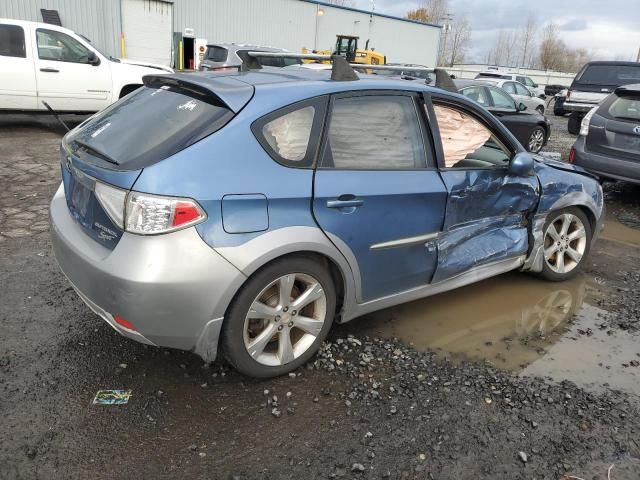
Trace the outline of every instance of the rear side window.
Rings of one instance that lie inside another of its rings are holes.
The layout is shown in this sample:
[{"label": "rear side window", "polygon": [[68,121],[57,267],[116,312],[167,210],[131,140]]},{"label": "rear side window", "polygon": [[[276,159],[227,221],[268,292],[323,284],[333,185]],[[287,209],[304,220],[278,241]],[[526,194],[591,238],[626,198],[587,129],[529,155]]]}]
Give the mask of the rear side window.
[{"label": "rear side window", "polygon": [[253,134],[264,149],[275,161],[286,166],[304,168],[313,166],[317,151],[328,100],[326,96],[323,96],[293,104],[275,111],[255,121],[251,127]]},{"label": "rear side window", "polygon": [[381,95],[379,96],[362,96],[338,98],[334,101],[330,121],[327,143],[321,166],[325,168],[379,170],[390,169],[405,170],[426,168],[426,158],[422,133],[413,98],[409,96],[397,95]]},{"label": "rear side window", "polygon": [[223,127],[234,116],[231,111],[211,97],[198,96],[196,92],[183,90],[179,87],[165,85],[159,88],[142,87],[99,113],[81,125],[68,136],[67,141],[78,154],[86,154],[129,170],[143,168],[171,156]]},{"label": "rear side window", "polygon": [[635,83],[640,83],[640,66],[624,65],[587,65],[580,74],[576,77],[575,82],[580,84],[591,85],[614,85],[616,86]]},{"label": "rear side window", "polygon": [[630,96],[618,97],[613,101],[608,110],[610,116],[617,119],[624,120],[636,121],[640,122],[640,95]]},{"label": "rear side window", "polygon": [[25,38],[24,31],[22,27],[15,25],[0,25],[0,56],[17,57],[26,58]]},{"label": "rear side window", "polygon": [[307,106],[285,114],[265,124],[262,129],[262,134],[267,141],[270,147],[282,158],[290,162],[299,162],[304,159],[309,142],[315,113],[315,108],[312,106]]},{"label": "rear side window", "polygon": [[206,54],[206,59],[215,62],[224,62],[227,60],[228,52],[226,48],[218,46],[208,46]]}]

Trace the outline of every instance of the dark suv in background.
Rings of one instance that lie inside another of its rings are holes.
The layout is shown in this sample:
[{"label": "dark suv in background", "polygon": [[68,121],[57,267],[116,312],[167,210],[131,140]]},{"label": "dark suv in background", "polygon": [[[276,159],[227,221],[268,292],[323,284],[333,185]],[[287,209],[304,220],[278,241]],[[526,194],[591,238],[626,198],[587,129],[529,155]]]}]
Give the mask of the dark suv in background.
[{"label": "dark suv in background", "polygon": [[579,165],[600,176],[602,180],[608,179],[621,180],[640,184],[640,84],[620,86],[602,102],[599,107],[591,109],[583,119],[578,138],[570,152],[570,162]]},{"label": "dark suv in background", "polygon": [[634,62],[606,61],[594,61],[585,65],[576,76],[569,89],[563,107],[564,111],[571,113],[568,123],[568,132],[575,135],[579,133],[581,122],[585,115],[602,101],[619,86],[631,84],[640,83],[640,63]]}]

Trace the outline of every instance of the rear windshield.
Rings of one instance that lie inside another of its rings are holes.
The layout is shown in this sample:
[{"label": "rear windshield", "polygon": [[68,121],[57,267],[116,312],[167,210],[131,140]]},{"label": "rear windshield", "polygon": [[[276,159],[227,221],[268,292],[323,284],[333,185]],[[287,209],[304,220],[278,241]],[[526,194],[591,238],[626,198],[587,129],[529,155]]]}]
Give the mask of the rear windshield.
[{"label": "rear windshield", "polygon": [[206,59],[210,60],[214,62],[223,62],[227,61],[228,51],[226,48],[218,46],[208,46],[206,54]]},{"label": "rear windshield", "polygon": [[183,90],[180,86],[163,85],[159,88],[143,87],[120,100],[91,118],[69,134],[66,141],[78,156],[90,156],[127,170],[139,169],[171,156],[223,127],[234,116],[232,112],[224,106],[216,103],[215,97],[205,97],[195,92]]},{"label": "rear windshield", "polygon": [[587,85],[608,85],[617,86],[640,82],[640,65],[636,66],[628,65],[588,65],[578,75],[575,80],[576,83]]},{"label": "rear windshield", "polygon": [[622,120],[640,121],[640,95],[630,96],[618,97],[610,104],[608,112],[611,117]]}]

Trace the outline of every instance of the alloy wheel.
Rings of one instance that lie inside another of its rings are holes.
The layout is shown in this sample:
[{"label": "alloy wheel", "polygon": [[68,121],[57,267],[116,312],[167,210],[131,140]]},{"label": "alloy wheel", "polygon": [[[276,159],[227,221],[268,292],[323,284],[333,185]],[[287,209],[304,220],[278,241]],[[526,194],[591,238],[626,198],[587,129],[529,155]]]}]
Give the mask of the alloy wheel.
[{"label": "alloy wheel", "polygon": [[243,329],[244,345],[250,356],[258,363],[269,366],[279,366],[289,363],[303,354],[309,349],[323,329],[327,315],[327,298],[320,282],[309,274],[291,273],[277,278],[259,293],[252,303],[246,316]]},{"label": "alloy wheel", "polygon": [[544,258],[547,265],[554,273],[564,274],[570,272],[578,266],[585,253],[587,246],[587,236],[584,224],[579,217],[570,213],[563,213],[553,220],[548,226],[544,235]]},{"label": "alloy wheel", "polygon": [[529,141],[529,151],[534,153],[538,153],[542,148],[544,144],[544,132],[540,128],[536,128],[531,134]]}]

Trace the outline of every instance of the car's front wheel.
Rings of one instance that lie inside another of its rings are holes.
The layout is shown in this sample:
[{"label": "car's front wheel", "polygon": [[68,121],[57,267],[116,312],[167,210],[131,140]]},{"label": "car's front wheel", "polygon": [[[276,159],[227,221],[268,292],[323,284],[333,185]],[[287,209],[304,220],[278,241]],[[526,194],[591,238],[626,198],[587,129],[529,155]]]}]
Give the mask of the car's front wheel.
[{"label": "car's front wheel", "polygon": [[531,132],[528,144],[528,150],[533,153],[539,153],[542,149],[544,145],[546,132],[541,126],[536,126]]},{"label": "car's front wheel", "polygon": [[330,273],[322,263],[306,257],[292,257],[279,260],[269,265],[249,279],[230,307],[224,321],[222,341],[223,352],[230,363],[239,371],[249,376],[266,378],[286,374],[307,362],[316,352],[324,340],[332,324],[335,311],[336,298],[335,289]]},{"label": "car's front wheel", "polygon": [[590,223],[584,212],[577,208],[572,207],[550,213],[543,229],[544,253],[543,269],[541,274],[545,279],[553,281],[561,281],[566,280],[576,275],[582,266],[589,252],[592,235]]}]

